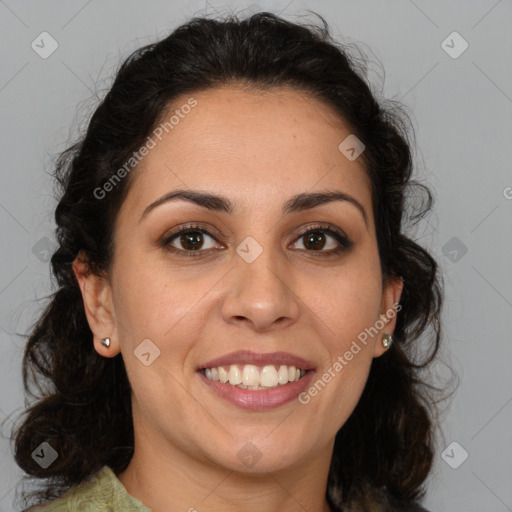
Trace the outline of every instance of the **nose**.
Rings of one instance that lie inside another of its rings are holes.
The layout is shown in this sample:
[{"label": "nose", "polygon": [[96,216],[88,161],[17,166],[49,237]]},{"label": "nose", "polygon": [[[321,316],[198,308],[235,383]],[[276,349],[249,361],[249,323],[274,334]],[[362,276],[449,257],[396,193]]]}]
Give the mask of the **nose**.
[{"label": "nose", "polygon": [[266,249],[253,261],[249,263],[237,255],[235,257],[235,267],[230,271],[226,281],[227,291],[222,306],[222,316],[227,323],[242,325],[246,324],[253,330],[257,332],[265,332],[289,326],[297,321],[300,309],[300,300],[294,288],[292,275],[283,258],[279,259],[275,253]]}]

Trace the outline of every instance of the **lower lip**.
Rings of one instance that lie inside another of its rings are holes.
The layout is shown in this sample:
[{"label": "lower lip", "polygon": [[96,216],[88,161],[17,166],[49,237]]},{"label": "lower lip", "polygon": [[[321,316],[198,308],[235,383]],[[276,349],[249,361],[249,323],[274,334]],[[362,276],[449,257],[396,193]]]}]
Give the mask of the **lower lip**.
[{"label": "lower lip", "polygon": [[209,379],[200,371],[198,373],[200,377],[215,393],[234,405],[243,409],[258,410],[265,410],[279,407],[296,399],[301,392],[303,392],[313,378],[315,371],[309,370],[301,379],[287,384],[266,390],[245,390],[229,384]]}]

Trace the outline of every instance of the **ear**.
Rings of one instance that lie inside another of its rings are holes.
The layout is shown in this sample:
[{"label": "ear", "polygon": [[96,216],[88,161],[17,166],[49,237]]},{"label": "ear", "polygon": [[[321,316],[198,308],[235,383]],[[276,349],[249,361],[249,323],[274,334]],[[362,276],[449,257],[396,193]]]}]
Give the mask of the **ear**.
[{"label": "ear", "polygon": [[388,350],[383,346],[382,341],[385,334],[393,334],[396,323],[396,319],[400,309],[399,304],[400,299],[403,288],[403,281],[401,277],[388,277],[383,289],[381,304],[381,312],[379,321],[377,322],[380,328],[376,340],[373,357],[379,357]]},{"label": "ear", "polygon": [[[112,292],[110,284],[107,278],[98,276],[92,272],[84,255],[80,252],[73,262],[72,268],[80,287],[86,315],[90,328],[93,334],[93,341],[95,350],[101,355],[105,357],[115,357],[120,351],[119,338],[117,334],[117,323],[115,320],[112,297]],[[109,337],[111,341],[110,346],[106,348],[99,340]]]}]

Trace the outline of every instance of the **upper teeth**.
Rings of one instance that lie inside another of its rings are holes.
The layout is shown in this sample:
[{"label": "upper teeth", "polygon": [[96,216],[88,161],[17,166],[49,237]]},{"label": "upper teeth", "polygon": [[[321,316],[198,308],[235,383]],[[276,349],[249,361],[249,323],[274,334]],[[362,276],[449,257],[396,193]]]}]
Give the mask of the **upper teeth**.
[{"label": "upper teeth", "polygon": [[231,365],[228,367],[217,367],[204,369],[204,373],[208,379],[234,385],[244,389],[262,389],[274,387],[298,380],[305,374],[305,370],[302,370],[293,366],[280,365],[278,370],[276,365],[267,365],[260,368],[254,365],[249,364],[245,365]]}]

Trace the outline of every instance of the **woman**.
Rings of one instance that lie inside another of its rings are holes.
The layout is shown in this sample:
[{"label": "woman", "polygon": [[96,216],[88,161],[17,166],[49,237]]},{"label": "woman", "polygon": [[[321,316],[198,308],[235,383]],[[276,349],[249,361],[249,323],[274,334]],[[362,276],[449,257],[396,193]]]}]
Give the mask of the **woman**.
[{"label": "woman", "polygon": [[[55,213],[59,246],[51,262],[59,286],[31,334],[24,357],[24,383],[44,376],[52,385],[29,410],[16,435],[15,460],[25,472],[48,482],[33,502],[46,503],[30,510],[217,511],[424,511],[418,503],[432,463],[434,416],[420,372],[435,356],[440,340],[441,287],[434,258],[403,233],[408,189],[413,186],[411,150],[403,118],[377,101],[342,47],[333,42],[327,28],[299,26],[266,12],[243,19],[192,19],[163,40],[136,51],[120,68],[113,86],[92,117],[84,138],[62,155],[55,174],[63,190]],[[432,345],[425,361],[415,359],[419,335]],[[412,214],[419,218],[431,205],[429,190],[419,186],[428,203]]]}]

